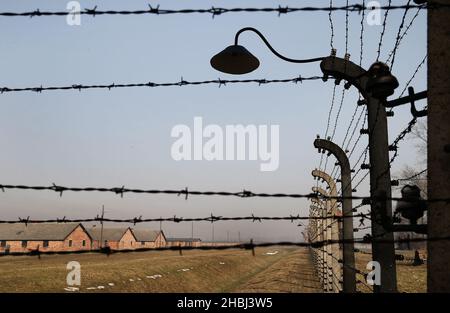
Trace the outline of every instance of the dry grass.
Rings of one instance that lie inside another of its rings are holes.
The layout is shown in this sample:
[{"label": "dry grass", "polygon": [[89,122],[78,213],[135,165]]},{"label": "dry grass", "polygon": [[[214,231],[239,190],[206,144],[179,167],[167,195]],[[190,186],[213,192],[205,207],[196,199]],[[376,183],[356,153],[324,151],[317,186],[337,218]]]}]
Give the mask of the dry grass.
[{"label": "dry grass", "polygon": [[[426,276],[427,270],[427,265],[425,264],[418,266],[413,266],[410,261],[404,261],[400,262],[397,262],[396,266],[397,268],[397,284],[399,292],[418,293],[425,293],[427,288],[426,282],[428,277]],[[369,254],[356,253],[356,267],[360,270],[367,272],[366,265],[371,259],[371,255]],[[370,292],[363,284],[359,284],[357,289],[363,292]],[[407,252],[403,251],[402,254],[410,258],[414,257],[414,253],[410,251]],[[357,275],[359,280],[363,280],[362,275]],[[421,256],[423,257],[424,253],[422,251]]]},{"label": "dry grass", "polygon": [[[35,257],[24,256],[14,257],[10,256],[0,258],[0,292],[63,292],[66,285],[67,266],[68,261],[78,261],[81,265],[81,282],[80,291],[85,292],[213,292],[258,291],[264,286],[266,291],[283,292],[308,290],[313,291],[315,287],[313,280],[311,264],[307,250],[275,247],[257,249],[254,258],[250,251],[236,250],[214,251],[185,251],[182,256],[172,251],[157,251],[116,254],[110,256],[90,254],[42,256],[40,260]],[[85,288],[102,286],[106,289],[89,290]],[[294,287],[302,280],[307,287]],[[266,252],[278,250],[277,255],[267,255]],[[157,274],[162,278],[153,279],[146,277]],[[109,282],[115,286],[108,286]]]},{"label": "dry grass", "polygon": [[[273,248],[257,248],[255,257],[250,251],[240,250],[208,251],[185,251],[182,256],[173,251],[157,251],[116,254],[109,256],[97,254],[85,254],[42,256],[40,260],[36,257],[25,256],[13,257],[0,257],[0,292],[65,292],[67,271],[66,266],[69,261],[78,261],[81,265],[81,292],[322,292],[316,276],[315,277],[308,249],[300,248],[272,247]],[[426,265],[413,266],[408,262],[398,262],[397,267],[398,288],[400,292],[426,292]],[[370,254],[356,253],[357,268],[367,273],[365,267],[371,258]],[[370,292],[363,284],[358,284],[358,289],[363,292]],[[146,277],[157,274],[163,276],[156,279]],[[102,286],[106,288],[89,290],[85,288]],[[279,251],[274,255],[267,255],[269,251]],[[403,252],[402,254],[412,257],[414,255]],[[364,279],[358,275],[359,280]],[[107,284],[113,283],[114,287]]]}]

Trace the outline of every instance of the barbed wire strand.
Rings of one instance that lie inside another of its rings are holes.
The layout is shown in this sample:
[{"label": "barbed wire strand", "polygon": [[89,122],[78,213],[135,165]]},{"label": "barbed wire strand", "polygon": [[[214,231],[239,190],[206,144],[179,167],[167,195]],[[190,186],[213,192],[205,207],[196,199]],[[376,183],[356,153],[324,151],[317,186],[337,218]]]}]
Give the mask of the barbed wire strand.
[{"label": "barbed wire strand", "polygon": [[[81,218],[71,219],[64,216],[63,218],[43,219],[33,219],[29,217],[25,218],[20,217],[16,220],[0,220],[0,224],[22,224],[27,225],[31,224],[54,223],[73,223],[92,222],[127,223],[135,224],[153,222],[172,222],[176,223],[189,222],[210,222],[212,223],[222,221],[250,221],[254,222],[271,221],[289,221],[292,223],[296,221],[307,220],[328,220],[326,219],[342,220],[345,218],[352,218],[349,216],[346,217],[337,215],[327,216],[312,216],[314,217],[297,215],[281,216],[257,216],[253,214],[246,216],[236,216],[232,217],[216,216],[212,214],[210,216],[202,217],[178,217],[175,215],[172,217],[144,218],[142,216],[122,219],[105,218],[97,215],[96,217],[90,218]],[[369,214],[358,216],[359,218],[370,219]],[[302,226],[300,223],[298,226]]]},{"label": "barbed wire strand", "polygon": [[409,9],[409,7],[411,0],[408,0],[407,5],[406,3],[407,8],[404,11],[399,28],[397,33],[395,42],[394,47],[392,51],[392,60],[390,64],[390,70],[392,71],[393,66],[395,61],[396,54],[400,44],[401,32],[404,26],[405,20],[406,17]]},{"label": "barbed wire strand", "polygon": [[384,18],[382,26],[382,30],[380,34],[380,38],[379,40],[377,52],[377,56],[376,61],[379,61],[380,56],[381,52],[382,42],[383,44],[383,39],[385,32],[387,23],[387,19],[389,12],[391,8],[391,4],[392,0],[389,0],[388,5],[388,6],[385,11]]},{"label": "barbed wire strand", "polygon": [[[348,199],[361,200],[365,199],[369,200],[374,199],[379,200],[379,197],[363,196],[351,196],[347,197],[343,196],[331,196],[319,195],[316,193],[307,193],[303,194],[293,193],[256,193],[244,189],[238,192],[216,191],[192,191],[187,188],[181,189],[148,189],[124,188],[126,186],[109,188],[103,187],[69,187],[53,184],[49,186],[14,185],[4,184],[0,184],[0,189],[4,192],[9,189],[11,190],[16,189],[16,190],[51,191],[55,192],[62,196],[64,192],[68,191],[77,192],[104,192],[113,193],[122,197],[125,193],[144,194],[160,194],[184,196],[187,201],[188,195],[217,196],[227,196],[243,198],[302,198],[309,199],[313,198],[329,200],[343,200]],[[432,198],[425,200],[430,203],[439,202],[450,202],[450,197],[448,198]],[[409,200],[397,197],[383,197],[383,200],[400,201],[407,201]]]},{"label": "barbed wire strand", "polygon": [[415,180],[423,174],[427,172],[427,169],[425,169],[421,171],[408,177],[404,178],[398,178],[397,181],[408,181]]},{"label": "barbed wire strand", "polygon": [[390,167],[397,157],[399,153],[398,154],[398,150],[399,142],[401,141],[405,138],[407,134],[411,133],[411,132],[417,121],[417,117],[413,117],[413,118],[407,125],[397,136],[389,147],[390,150],[395,152],[394,153],[389,162],[389,167]]},{"label": "barbed wire strand", "polygon": [[[337,111],[333,129],[330,140],[333,141],[336,131],[340,115],[342,108],[344,102],[346,89],[344,85],[342,92],[340,103]],[[345,23],[345,60],[347,60],[349,56],[348,53],[348,48],[349,26],[349,17],[348,10],[346,10]],[[330,154],[327,154],[326,160],[325,162],[324,171],[326,171]],[[330,0],[330,5],[331,7],[332,3]],[[347,1],[346,3],[348,7],[348,0]]]},{"label": "barbed wire strand", "polygon": [[[402,42],[403,38],[408,34],[408,32],[422,9],[422,7],[419,7],[416,11],[415,15],[414,15],[406,28],[400,37],[398,41],[398,45]],[[389,54],[387,59],[386,62],[390,62],[390,61],[393,56],[395,50],[393,48]],[[392,65],[391,66],[392,68]]]},{"label": "barbed wire strand", "polygon": [[[333,52],[334,49],[334,26],[332,16],[332,10],[330,10],[328,16],[330,27],[330,47]],[[332,8],[333,6],[333,0],[330,0],[329,7]]]},{"label": "barbed wire strand", "polygon": [[[360,126],[364,128],[367,121],[367,108],[364,106],[359,115],[358,119],[347,144],[345,148],[345,150],[349,150],[350,144],[353,138],[355,133],[359,126],[360,121],[363,115],[364,115],[363,124],[364,125]],[[351,157],[356,147],[362,136],[361,132],[360,131],[359,135],[356,140],[350,151],[349,158]]]},{"label": "barbed wire strand", "polygon": [[[361,27],[360,34],[360,52],[359,65],[361,68],[362,64],[363,57],[364,35],[364,25],[365,11],[362,11],[361,21],[360,23]],[[357,104],[351,118],[349,125],[347,129],[342,143],[342,147],[345,147],[345,143],[356,116],[359,108],[359,105]],[[331,175],[335,180],[338,171],[338,167],[335,165],[332,171]],[[356,127],[355,127],[349,140],[349,143],[353,137]],[[363,112],[362,111],[360,116],[359,116],[357,124],[359,124],[359,121]],[[362,6],[366,7],[365,6],[365,0],[362,1]],[[361,94],[359,93],[358,97],[361,98]],[[348,146],[345,150],[345,152],[348,148]],[[336,173],[334,173],[335,171],[336,169]]]},{"label": "barbed wire strand", "polygon": [[[336,90],[337,86],[335,83],[333,86],[333,88],[331,100],[330,108],[328,113],[327,124],[325,133],[324,138],[328,138],[328,133],[329,131],[331,118],[334,105],[335,101]],[[319,171],[322,167],[323,159],[323,154],[321,154],[320,160],[318,168],[319,168]],[[325,167],[326,169],[326,164]]]},{"label": "barbed wire strand", "polygon": [[[363,56],[364,48],[364,33],[365,27],[364,29],[365,19],[365,11],[363,10],[361,15],[361,19],[360,26],[361,24],[360,37],[360,55],[359,66],[362,67]],[[362,4],[365,8],[365,0],[363,0],[362,3]]]},{"label": "barbed wire strand", "polygon": [[425,63],[425,62],[427,59],[428,54],[426,54],[423,59],[422,59],[418,65],[410,78],[405,85],[404,89],[401,92],[399,97],[397,98],[401,98],[404,94],[406,91],[408,87],[414,79],[416,75]]},{"label": "barbed wire strand", "polygon": [[205,85],[214,84],[219,86],[217,87],[225,86],[228,84],[246,84],[255,83],[261,86],[261,85],[277,83],[293,83],[298,84],[304,81],[317,80],[322,80],[322,77],[318,76],[304,77],[300,75],[294,78],[280,79],[227,79],[227,80],[218,78],[214,80],[192,81],[188,81],[181,77],[181,80],[176,82],[156,83],[152,82],[134,83],[124,83],[118,84],[114,83],[110,84],[101,84],[91,85],[75,84],[68,86],[52,86],[42,87],[44,86],[32,87],[15,88],[5,87],[0,87],[0,93],[15,92],[32,91],[40,94],[43,91],[68,90],[76,90],[81,91],[87,89],[107,89],[109,90],[117,88],[146,87],[154,88],[157,87],[168,87],[194,85]]},{"label": "barbed wire strand", "polygon": [[[360,5],[362,4],[351,4],[353,5],[340,6],[312,7],[314,6],[294,7],[283,7],[249,8],[230,8],[214,7],[202,9],[162,9],[158,4],[156,7],[148,6],[148,9],[126,10],[99,10],[96,5],[93,9],[86,9],[78,11],[42,11],[36,8],[34,11],[20,12],[0,12],[0,16],[7,17],[34,17],[80,15],[86,15],[94,17],[105,15],[158,15],[156,16],[179,14],[211,14],[212,18],[227,13],[276,13],[280,16],[286,14],[297,12],[321,12],[346,11],[359,13],[365,10],[371,10],[374,8]],[[417,8],[421,6],[427,9],[445,9],[450,8],[450,4],[430,3],[425,6],[421,5],[410,5],[409,8]],[[390,5],[388,6],[381,6],[377,9],[386,10],[403,10],[408,6],[404,5]]]}]

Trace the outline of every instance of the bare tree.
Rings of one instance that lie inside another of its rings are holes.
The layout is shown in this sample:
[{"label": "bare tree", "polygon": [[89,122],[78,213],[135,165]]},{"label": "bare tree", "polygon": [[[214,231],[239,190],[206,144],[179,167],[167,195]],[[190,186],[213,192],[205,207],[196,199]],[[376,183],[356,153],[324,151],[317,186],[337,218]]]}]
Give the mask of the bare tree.
[{"label": "bare tree", "polygon": [[416,141],[416,146],[419,157],[418,163],[424,167],[426,166],[427,162],[427,120],[425,119],[420,119],[412,130],[411,135],[412,139]]},{"label": "bare tree", "polygon": [[427,162],[427,123],[426,119],[420,119],[415,126],[410,134],[409,138],[415,141],[415,146],[417,150],[417,156],[418,154],[417,163],[413,166],[409,165],[405,165],[401,170],[398,176],[398,179],[400,183],[400,188],[407,184],[412,185],[417,185],[421,189],[423,198],[426,198],[427,192],[427,172],[426,168]]}]

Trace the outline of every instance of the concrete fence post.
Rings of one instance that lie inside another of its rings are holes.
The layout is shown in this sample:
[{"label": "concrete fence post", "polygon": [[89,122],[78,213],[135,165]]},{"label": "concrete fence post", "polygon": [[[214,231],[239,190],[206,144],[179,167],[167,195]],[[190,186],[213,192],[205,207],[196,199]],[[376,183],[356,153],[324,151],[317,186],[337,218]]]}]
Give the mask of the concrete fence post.
[{"label": "concrete fence post", "polygon": [[394,241],[394,236],[392,231],[385,228],[384,221],[388,221],[392,220],[392,203],[389,199],[392,193],[391,188],[390,168],[389,159],[389,148],[386,110],[381,101],[373,96],[370,87],[371,74],[359,66],[348,60],[331,56],[323,59],[320,65],[321,69],[325,76],[330,75],[340,80],[345,80],[350,84],[358,89],[365,101],[361,103],[367,105],[369,145],[370,171],[370,182],[372,230],[372,250],[373,260],[379,262],[381,267],[381,286],[374,285],[374,292],[397,292],[397,287]]},{"label": "concrete fence post", "polygon": [[[326,224],[326,202],[321,201],[317,199],[311,199],[314,204],[314,208],[317,212],[317,216],[320,217],[319,222],[319,235],[316,239],[320,242],[326,240],[327,233]],[[322,282],[323,290],[324,292],[328,292],[329,288],[327,264],[328,264],[327,255],[325,250],[323,246],[317,249],[320,256],[321,261],[319,270]]]},{"label": "concrete fence post", "polygon": [[[316,257],[317,262],[316,263],[316,268],[318,277],[321,284],[323,287],[324,282],[323,275],[323,268],[324,264],[323,255],[319,250],[318,248],[314,248],[313,250]],[[314,237],[312,238],[312,242],[316,242],[321,240],[322,238],[322,229],[321,224],[322,220],[318,219],[316,221],[316,231]],[[321,210],[315,205],[311,205],[310,208],[314,214],[315,217],[319,217],[321,215],[319,214]]]},{"label": "concrete fence post", "polygon": [[[333,271],[333,260],[332,249],[331,244],[328,243],[322,247],[323,251],[325,255],[325,271],[326,275],[327,287],[326,288],[328,292],[335,291],[335,285]],[[331,202],[328,200],[326,200],[322,209],[322,216],[324,219],[324,226],[325,230],[324,235],[326,241],[331,241],[332,239],[331,233],[332,217],[331,210],[332,212]],[[323,189],[319,187],[312,187],[312,191],[316,193],[320,194],[324,196],[330,195]]]},{"label": "concrete fence post", "polygon": [[[333,256],[333,288],[335,292],[342,292],[342,265],[338,262],[342,260],[342,256],[339,243],[335,243],[331,245],[331,252]],[[330,199],[329,201],[331,204],[331,208],[329,213],[332,218],[331,221],[331,239],[336,242],[338,242],[340,238],[340,226],[341,220],[336,218],[338,212],[337,201],[336,199]],[[336,197],[337,195],[337,191],[336,184],[333,178],[325,172],[316,169],[312,171],[312,176],[317,179],[321,179],[327,183],[329,192],[327,192],[327,196]]]},{"label": "concrete fence post", "polygon": [[353,228],[353,214],[352,199],[351,170],[348,158],[342,149],[331,141],[322,139],[316,139],[314,142],[314,146],[320,150],[328,151],[329,153],[334,155],[338,161],[341,171],[341,187],[343,199],[342,201],[343,215],[342,213],[343,221],[343,241],[344,239],[343,248],[343,291],[347,293],[352,293],[356,292],[356,277],[355,264]]}]

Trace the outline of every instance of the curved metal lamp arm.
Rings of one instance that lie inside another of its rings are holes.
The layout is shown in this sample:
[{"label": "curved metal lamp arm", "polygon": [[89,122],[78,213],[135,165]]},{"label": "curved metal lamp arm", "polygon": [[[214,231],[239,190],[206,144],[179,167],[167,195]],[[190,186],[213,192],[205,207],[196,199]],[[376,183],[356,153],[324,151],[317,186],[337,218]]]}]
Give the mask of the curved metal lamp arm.
[{"label": "curved metal lamp arm", "polygon": [[257,29],[250,27],[245,27],[238,31],[235,36],[235,45],[239,44],[238,43],[238,38],[240,34],[246,31],[252,31],[256,33],[263,41],[273,54],[274,54],[281,59],[287,61],[287,62],[298,63],[308,63],[321,61],[325,58],[323,57],[300,60],[287,58],[280,54],[272,47],[264,36]]}]

